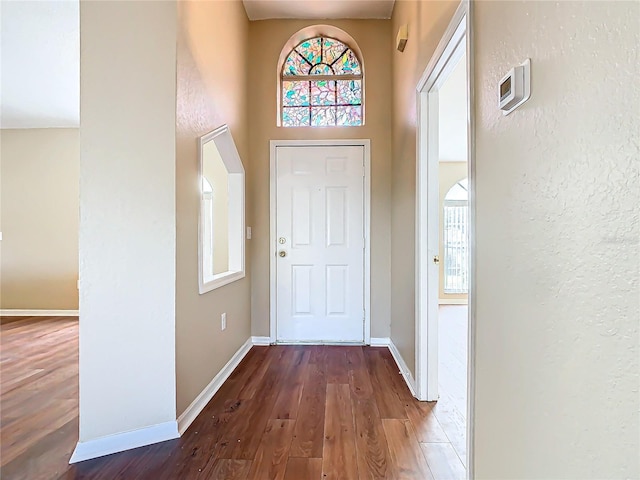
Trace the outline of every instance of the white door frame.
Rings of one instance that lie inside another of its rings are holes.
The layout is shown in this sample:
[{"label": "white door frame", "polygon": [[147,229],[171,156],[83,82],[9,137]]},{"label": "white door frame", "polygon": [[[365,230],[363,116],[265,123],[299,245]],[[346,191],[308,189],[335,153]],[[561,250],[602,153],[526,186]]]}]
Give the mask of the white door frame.
[{"label": "white door frame", "polygon": [[277,193],[276,148],[286,146],[308,147],[315,146],[362,146],[364,150],[364,203],[363,207],[364,217],[364,298],[364,344],[370,344],[371,335],[370,320],[370,213],[371,168],[370,139],[353,139],[351,140],[270,140],[270,244],[269,248],[270,262],[270,343],[276,343],[277,339],[276,331],[277,323],[277,278],[276,274],[277,262],[277,233],[276,229]]},{"label": "white door frame", "polygon": [[[475,223],[475,142],[474,96],[473,17],[473,1],[462,0],[422,76],[416,87],[417,101],[417,163],[416,248],[416,359],[416,395],[419,400],[435,401],[438,397],[438,351],[437,297],[430,305],[428,299],[428,289],[433,279],[428,277],[429,265],[433,261],[429,253],[429,227],[434,228],[428,221],[434,221],[437,229],[439,214],[437,196],[428,188],[433,161],[438,161],[438,139],[437,120],[432,115],[438,115],[437,95],[428,93],[447,77],[454,65],[453,59],[466,51],[467,71],[467,90],[469,209],[469,265],[467,399],[467,478],[474,478],[474,451],[473,447],[475,391],[475,355],[476,271],[475,258],[476,246]],[[429,314],[430,309],[435,309],[436,315]],[[427,221],[420,221],[426,214]]]}]

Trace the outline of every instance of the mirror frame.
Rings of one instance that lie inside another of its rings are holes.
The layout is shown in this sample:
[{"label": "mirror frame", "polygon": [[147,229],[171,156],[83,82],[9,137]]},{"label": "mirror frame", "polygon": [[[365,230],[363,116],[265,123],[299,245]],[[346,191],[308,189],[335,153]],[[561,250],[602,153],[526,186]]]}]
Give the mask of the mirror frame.
[{"label": "mirror frame", "polygon": [[[226,124],[198,138],[198,192],[199,196],[198,235],[198,269],[199,293],[203,294],[238,280],[245,278],[245,170],[229,128]],[[202,180],[204,156],[203,157],[204,146],[213,140],[228,172],[229,197],[228,208],[229,263],[227,271],[216,275],[209,279],[204,279],[203,264],[204,248],[203,241],[204,219],[203,196],[203,184]]]}]

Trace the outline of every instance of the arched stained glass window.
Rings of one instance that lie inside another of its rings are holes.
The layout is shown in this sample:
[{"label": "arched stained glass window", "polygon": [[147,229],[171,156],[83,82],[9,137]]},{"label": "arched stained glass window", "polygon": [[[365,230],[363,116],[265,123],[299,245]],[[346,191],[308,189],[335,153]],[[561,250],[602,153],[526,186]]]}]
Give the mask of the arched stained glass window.
[{"label": "arched stained glass window", "polygon": [[282,125],[286,127],[303,126],[361,126],[363,117],[363,76],[360,62],[355,53],[343,43],[335,39],[327,37],[315,37],[302,42],[291,51],[284,62],[281,75],[281,115]]}]

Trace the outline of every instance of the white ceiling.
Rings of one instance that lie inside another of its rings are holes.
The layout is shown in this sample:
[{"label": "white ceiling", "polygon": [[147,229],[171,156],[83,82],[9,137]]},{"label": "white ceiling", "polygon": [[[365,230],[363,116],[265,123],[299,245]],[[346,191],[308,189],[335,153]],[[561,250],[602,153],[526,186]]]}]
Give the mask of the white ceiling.
[{"label": "white ceiling", "polygon": [[80,65],[79,2],[74,0],[23,1],[1,0],[0,64],[1,68],[0,109],[0,128],[26,128],[79,127],[79,73]]},{"label": "white ceiling", "polygon": [[259,20],[279,18],[310,19],[340,19],[344,18],[355,19],[390,19],[395,0],[243,0],[246,12],[250,20]]}]

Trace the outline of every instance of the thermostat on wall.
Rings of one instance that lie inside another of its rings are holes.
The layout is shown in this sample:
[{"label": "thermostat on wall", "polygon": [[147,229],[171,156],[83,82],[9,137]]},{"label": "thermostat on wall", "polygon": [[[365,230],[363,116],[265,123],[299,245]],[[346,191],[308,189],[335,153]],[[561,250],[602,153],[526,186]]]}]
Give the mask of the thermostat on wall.
[{"label": "thermostat on wall", "polygon": [[502,78],[499,84],[499,108],[503,111],[503,115],[507,115],[529,99],[530,95],[530,59],[526,59],[524,63],[511,69],[509,73]]}]

